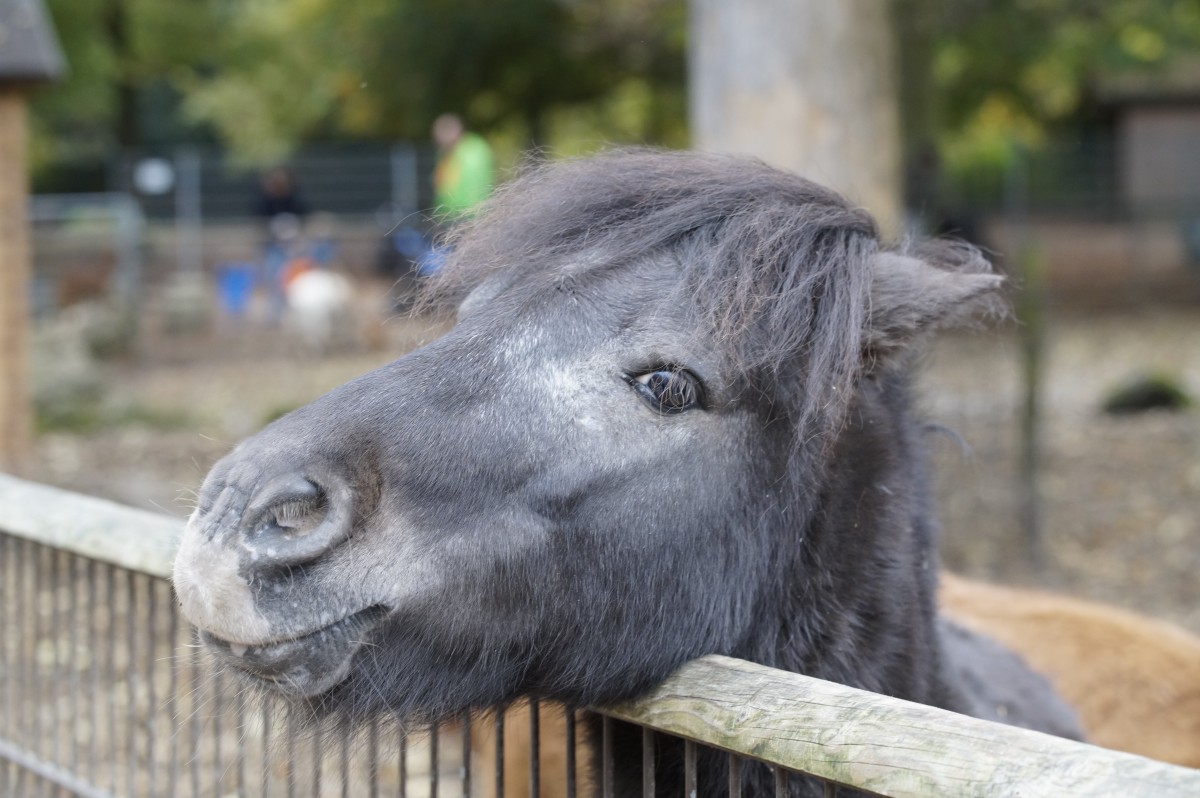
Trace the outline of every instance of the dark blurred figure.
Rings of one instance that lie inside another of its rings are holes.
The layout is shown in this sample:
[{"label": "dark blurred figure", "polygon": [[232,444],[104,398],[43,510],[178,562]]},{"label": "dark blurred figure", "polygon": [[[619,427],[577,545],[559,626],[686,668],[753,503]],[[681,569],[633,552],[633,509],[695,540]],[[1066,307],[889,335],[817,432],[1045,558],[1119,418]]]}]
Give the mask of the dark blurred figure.
[{"label": "dark blurred figure", "polygon": [[263,173],[259,182],[259,193],[254,213],[268,225],[279,215],[288,214],[302,221],[309,210],[299,191],[291,172],[283,166],[270,169]]},{"label": "dark blurred figure", "polygon": [[922,234],[938,237],[949,237],[963,240],[985,249],[984,232],[977,215],[966,203],[956,200],[947,194],[941,160],[936,147],[931,141],[917,147],[906,162],[905,191],[905,204],[916,216],[919,229]]},{"label": "dark blurred figure", "polygon": [[259,281],[266,290],[269,322],[274,323],[281,321],[286,306],[285,287],[286,278],[304,246],[303,229],[304,220],[309,210],[289,169],[280,165],[264,172],[259,180],[259,191],[254,210],[256,216],[263,222],[265,234]]}]

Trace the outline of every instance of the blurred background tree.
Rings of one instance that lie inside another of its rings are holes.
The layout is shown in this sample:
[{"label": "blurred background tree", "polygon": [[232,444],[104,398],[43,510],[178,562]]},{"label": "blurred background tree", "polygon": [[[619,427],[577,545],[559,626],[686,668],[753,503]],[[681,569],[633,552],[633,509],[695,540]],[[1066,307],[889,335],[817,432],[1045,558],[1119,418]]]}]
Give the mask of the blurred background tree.
[{"label": "blurred background tree", "polygon": [[266,162],[310,140],[427,140],[431,121],[441,112],[457,111],[504,150],[517,151],[541,144],[572,152],[607,141],[645,141],[679,146],[686,144],[684,47],[686,15],[685,0],[370,0],[348,4],[330,0],[197,0],[181,5],[142,0],[51,0],[49,4],[73,70],[67,87],[39,98],[39,161],[85,156],[113,147],[217,139],[248,159]]},{"label": "blurred background tree", "polygon": [[[493,140],[503,159],[537,144],[570,154],[608,142],[638,142],[683,146],[688,142],[685,102],[687,0],[252,0],[199,0],[168,4],[150,0],[48,0],[72,69],[68,83],[35,99],[35,164],[89,160],[116,147],[152,146],[188,141],[220,141],[246,159],[269,161],[308,141],[427,139],[430,122],[438,113],[454,109]],[[997,179],[1016,147],[1035,146],[1048,135],[1087,124],[1094,88],[1103,76],[1165,68],[1200,49],[1200,0],[893,0],[902,61],[902,105],[909,151],[936,150],[941,168],[984,181]]]},{"label": "blurred background tree", "polygon": [[[48,5],[70,68],[68,79],[51,90],[38,93],[32,108],[34,167],[50,163],[99,163],[116,148],[214,138],[214,133],[184,118],[179,112],[183,76],[197,70],[214,70],[221,51],[213,45],[219,43],[234,3],[212,0],[167,5],[153,0],[49,0]],[[62,178],[69,183],[74,176],[68,171]]]},{"label": "blurred background tree", "polygon": [[994,192],[1020,150],[1035,150],[1050,137],[1083,136],[1096,121],[1098,92],[1106,82],[1137,73],[1159,78],[1170,69],[1200,56],[1200,0],[894,0],[902,57],[901,103],[904,110],[907,144],[913,154],[936,152],[942,168],[968,187],[984,193]]}]

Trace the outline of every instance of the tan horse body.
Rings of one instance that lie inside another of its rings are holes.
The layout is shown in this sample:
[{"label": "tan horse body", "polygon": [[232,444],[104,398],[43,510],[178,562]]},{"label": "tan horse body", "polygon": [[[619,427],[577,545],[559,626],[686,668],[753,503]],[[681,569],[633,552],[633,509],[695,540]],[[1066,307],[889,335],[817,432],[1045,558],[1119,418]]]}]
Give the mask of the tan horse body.
[{"label": "tan horse body", "polygon": [[1040,591],[994,586],[943,573],[939,597],[944,614],[966,627],[988,636],[1020,654],[1029,665],[1049,679],[1061,696],[1074,708],[1091,743],[1195,768],[1200,767],[1200,638],[1174,626],[1117,608]]},{"label": "tan horse body", "polygon": [[[943,613],[963,626],[992,638],[1022,656],[1033,668],[1048,678],[1063,698],[1076,710],[1090,743],[1194,768],[1200,767],[1200,638],[1177,627],[1104,604],[1079,600],[1042,591],[995,586],[943,573],[939,597]],[[561,706],[542,704],[539,714],[540,798],[561,798],[566,792],[565,718]],[[510,709],[505,715],[504,794],[510,798],[530,795],[530,716],[526,704]],[[495,797],[495,725],[481,722],[473,730],[474,771],[486,798]],[[577,795],[591,795],[591,757],[581,733],[577,739],[576,766]]]}]

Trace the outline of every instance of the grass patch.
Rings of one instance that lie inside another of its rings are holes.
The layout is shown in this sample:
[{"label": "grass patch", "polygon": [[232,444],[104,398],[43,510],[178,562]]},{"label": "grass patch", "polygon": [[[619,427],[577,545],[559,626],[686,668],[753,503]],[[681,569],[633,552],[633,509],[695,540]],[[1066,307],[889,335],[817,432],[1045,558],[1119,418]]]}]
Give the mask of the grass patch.
[{"label": "grass patch", "polygon": [[263,415],[261,421],[261,426],[265,426],[298,408],[302,405],[294,404],[278,404],[269,408]]},{"label": "grass patch", "polygon": [[139,427],[163,431],[177,431],[195,427],[195,419],[184,410],[153,408],[136,404],[116,406],[107,406],[99,402],[85,402],[84,401],[37,408],[36,429],[38,433],[57,432],[89,434],[112,428]]}]

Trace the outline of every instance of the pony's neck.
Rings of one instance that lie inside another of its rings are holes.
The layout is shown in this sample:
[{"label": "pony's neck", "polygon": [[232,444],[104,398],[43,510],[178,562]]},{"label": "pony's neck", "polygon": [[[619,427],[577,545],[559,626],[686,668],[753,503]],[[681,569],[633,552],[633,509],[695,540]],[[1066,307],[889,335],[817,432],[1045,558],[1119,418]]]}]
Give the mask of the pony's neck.
[{"label": "pony's neck", "polygon": [[[776,511],[777,569],[761,592],[758,619],[731,655],[762,664],[958,711],[965,711],[942,667],[935,604],[937,570],[936,533],[929,488],[929,472],[920,438],[922,427],[909,414],[906,377],[898,373],[866,378],[821,474],[794,479],[785,505]],[[640,786],[640,730],[622,725],[613,735],[618,756],[618,795],[636,795]],[[697,759],[698,795],[726,795],[729,759],[723,753],[701,751]],[[682,746],[670,741],[659,754],[658,795],[677,795],[682,786]],[[774,795],[774,775],[766,766],[748,762],[743,766],[743,795]],[[797,777],[789,784],[792,798],[824,794],[816,780]],[[838,794],[849,798],[859,793],[843,789]]]},{"label": "pony's neck", "polygon": [[920,702],[944,705],[935,603],[937,565],[936,534],[921,427],[909,414],[907,378],[898,373],[865,378],[818,479],[819,491],[797,484],[788,500],[814,508],[805,515],[780,513],[781,523],[790,525],[776,538],[784,542],[776,560],[781,564],[769,593],[764,595],[759,627],[750,632],[737,655],[764,664]]}]

